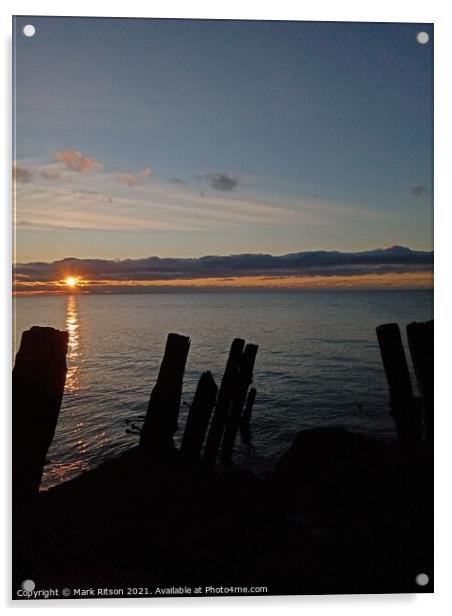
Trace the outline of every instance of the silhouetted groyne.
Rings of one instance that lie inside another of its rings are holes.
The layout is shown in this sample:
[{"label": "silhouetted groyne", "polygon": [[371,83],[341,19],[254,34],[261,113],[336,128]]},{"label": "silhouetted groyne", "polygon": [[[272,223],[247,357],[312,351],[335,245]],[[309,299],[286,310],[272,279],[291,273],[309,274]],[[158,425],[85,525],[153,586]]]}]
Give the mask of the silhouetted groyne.
[{"label": "silhouetted groyne", "polygon": [[15,512],[29,506],[38,493],[48,449],[53,439],[59,415],[63,394],[67,370],[66,359],[68,339],[68,334],[48,327],[33,327],[29,330],[24,332],[16,358],[12,376],[12,394],[13,404],[12,423],[13,427],[12,450],[13,455],[12,464],[13,504]]},{"label": "silhouetted groyne", "polygon": [[406,332],[420,397],[414,396],[408,365],[400,332],[399,325],[392,323],[378,326],[376,330],[385,372],[389,388],[391,413],[394,418],[399,436],[403,439],[424,439],[431,440],[433,436],[433,358],[434,330],[433,320],[423,323],[417,323],[413,322],[407,325]]}]

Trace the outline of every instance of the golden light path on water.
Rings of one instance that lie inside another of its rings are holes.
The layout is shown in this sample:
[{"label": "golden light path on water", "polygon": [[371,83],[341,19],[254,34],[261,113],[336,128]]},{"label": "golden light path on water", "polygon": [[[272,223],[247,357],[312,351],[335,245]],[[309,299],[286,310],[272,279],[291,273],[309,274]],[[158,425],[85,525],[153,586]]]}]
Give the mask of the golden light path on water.
[{"label": "golden light path on water", "polygon": [[[77,300],[77,296],[70,293],[67,297],[66,320],[66,329],[68,333],[68,346],[67,361],[68,367],[65,386],[65,394],[76,395],[80,388],[80,371],[81,367],[80,336],[80,327]],[[76,413],[71,413],[73,422],[74,432],[74,443],[79,453],[83,456],[86,452],[87,445],[82,437],[84,425],[82,420],[77,418]],[[82,461],[81,466],[85,466]]]},{"label": "golden light path on water", "polygon": [[80,388],[79,375],[80,367],[79,363],[80,353],[80,330],[76,295],[71,294],[67,296],[66,321],[66,329],[69,335],[68,342],[68,351],[67,355],[68,369],[66,378],[65,391],[71,393],[76,391]]},{"label": "golden light path on water", "polygon": [[77,396],[80,389],[81,354],[80,339],[80,325],[77,298],[77,294],[67,294],[65,328],[68,334],[67,370],[62,410],[60,416],[60,423],[64,419],[65,429],[64,434],[59,432],[58,425],[54,446],[61,439],[73,444],[73,448],[78,454],[72,454],[73,461],[59,461],[51,456],[53,463],[51,469],[47,469],[41,489],[46,489],[51,486],[62,482],[88,469],[89,465],[86,459],[87,444],[84,438],[84,423],[80,415],[80,411],[77,407]]}]

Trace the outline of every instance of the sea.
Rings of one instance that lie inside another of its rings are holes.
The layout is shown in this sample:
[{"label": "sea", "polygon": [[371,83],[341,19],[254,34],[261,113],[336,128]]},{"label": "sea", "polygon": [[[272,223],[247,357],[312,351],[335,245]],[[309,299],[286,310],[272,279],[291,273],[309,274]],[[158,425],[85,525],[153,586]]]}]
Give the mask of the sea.
[{"label": "sea", "polygon": [[257,392],[251,423],[251,442],[237,437],[233,455],[233,461],[258,473],[266,473],[282,453],[288,449],[298,431],[318,426],[339,426],[386,440],[395,439],[394,423],[389,414],[388,391],[375,332],[379,324],[394,322],[399,323],[412,373],[405,333],[406,325],[412,321],[424,321],[433,318],[433,294],[431,290],[391,290],[250,291],[200,291],[130,294],[39,296],[17,297],[14,302],[13,353],[17,350],[23,331],[34,325],[55,327],[69,331],[68,370],[60,417],[43,475],[42,490],[74,477],[136,445],[140,437],[130,432],[133,424],[138,428],[156,380],[168,332],[190,336],[191,342],[185,374],[176,445],[180,443],[197,382],[202,372],[210,370],[216,382],[220,384],[232,340],[237,337],[259,345],[254,372],[254,386]]}]

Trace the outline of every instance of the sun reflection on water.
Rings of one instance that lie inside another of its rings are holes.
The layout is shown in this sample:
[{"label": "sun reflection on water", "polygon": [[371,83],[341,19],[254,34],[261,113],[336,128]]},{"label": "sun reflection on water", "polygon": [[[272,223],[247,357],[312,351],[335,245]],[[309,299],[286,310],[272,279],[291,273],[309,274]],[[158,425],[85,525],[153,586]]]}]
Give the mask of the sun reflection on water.
[{"label": "sun reflection on water", "polygon": [[80,341],[79,320],[77,303],[77,299],[75,295],[68,295],[67,299],[66,320],[66,328],[69,334],[67,359],[68,367],[66,379],[65,392],[74,393],[79,390],[80,386],[79,378],[80,366]]},{"label": "sun reflection on water", "polygon": [[[64,416],[64,421],[58,426],[55,439],[50,451],[50,463],[46,466],[40,490],[46,490],[55,485],[73,478],[89,468],[89,462],[86,457],[87,444],[84,432],[84,422],[80,417],[77,396],[80,390],[81,351],[80,346],[80,325],[77,300],[77,296],[72,294],[67,296],[65,327],[68,333],[67,370],[61,421]],[[68,461],[67,454],[61,459],[57,448],[63,444],[72,453]]]}]

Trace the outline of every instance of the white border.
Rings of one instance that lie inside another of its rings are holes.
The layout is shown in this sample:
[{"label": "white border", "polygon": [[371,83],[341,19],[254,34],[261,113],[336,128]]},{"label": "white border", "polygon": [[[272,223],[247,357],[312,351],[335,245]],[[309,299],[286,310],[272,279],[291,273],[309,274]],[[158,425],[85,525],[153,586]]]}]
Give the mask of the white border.
[{"label": "white border", "polygon": [[336,616],[386,611],[390,614],[425,614],[426,610],[436,613],[452,603],[448,597],[449,580],[451,573],[451,533],[452,521],[450,481],[449,476],[452,427],[452,413],[449,396],[451,334],[448,323],[452,305],[452,277],[450,273],[451,195],[451,125],[452,95],[450,66],[452,57],[451,11],[442,0],[419,1],[385,0],[371,2],[344,0],[316,1],[311,4],[279,0],[275,3],[231,0],[223,5],[193,0],[186,2],[141,1],[129,0],[123,4],[102,3],[94,0],[79,0],[73,3],[40,0],[39,4],[31,1],[2,2],[0,23],[2,50],[0,101],[4,140],[0,149],[3,193],[0,227],[0,277],[1,343],[0,390],[3,395],[2,415],[4,419],[1,468],[5,474],[5,506],[1,508],[3,545],[0,577],[3,603],[20,611],[32,607],[32,603],[10,603],[9,486],[10,449],[9,434],[11,319],[10,286],[11,234],[10,196],[11,192],[11,126],[10,122],[11,44],[11,15],[51,15],[268,19],[292,19],[305,20],[435,22],[435,303],[436,337],[436,523],[435,536],[436,560],[435,595],[328,596],[316,597],[286,597],[143,600],[104,600],[61,603],[57,601],[33,602],[33,607],[40,609],[70,607],[78,610],[143,608],[166,612],[181,609],[189,613],[205,609],[220,612],[233,609],[243,613],[257,609],[261,612],[272,613],[277,609],[298,613],[302,610],[311,610],[323,614],[333,611]]}]

